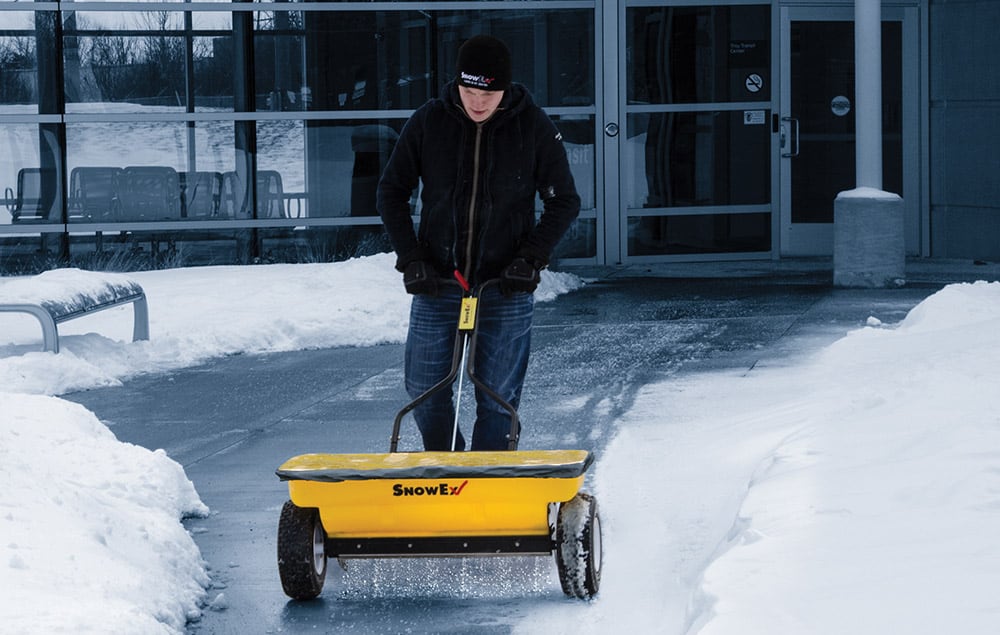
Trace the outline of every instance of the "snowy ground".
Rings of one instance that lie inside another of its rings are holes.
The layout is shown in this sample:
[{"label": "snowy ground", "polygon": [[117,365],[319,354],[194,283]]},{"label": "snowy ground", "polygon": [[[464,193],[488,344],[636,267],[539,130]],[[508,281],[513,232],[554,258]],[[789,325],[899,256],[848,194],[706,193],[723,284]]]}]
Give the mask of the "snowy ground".
[{"label": "snowy ground", "polygon": [[[901,324],[886,328],[873,315],[868,325],[792,367],[757,367],[750,374],[724,373],[688,377],[644,388],[597,467],[598,494],[606,521],[606,583],[588,621],[572,621],[576,633],[631,632],[727,634],[1000,633],[1000,556],[995,548],[1000,522],[1000,396],[994,386],[1000,349],[1000,284],[981,282],[948,286],[913,309]],[[573,617],[567,607],[555,607],[548,625]]]},{"label": "snowy ground", "polygon": [[[994,387],[1000,348],[1000,283],[953,284],[922,302],[899,325],[883,326],[877,317],[823,351],[805,351],[795,364],[758,365],[752,372],[687,375],[663,385],[646,386],[593,470],[604,521],[606,560],[601,596],[593,603],[558,602],[542,606],[518,629],[524,632],[796,633],[991,633],[1000,631],[1000,556],[994,546],[1000,527],[1000,399]],[[182,469],[165,454],[122,443],[87,410],[51,395],[185,366],[218,355],[403,340],[408,302],[387,255],[334,264],[199,268],[127,274],[143,286],[150,300],[151,341],[131,343],[131,308],[114,309],[62,324],[61,354],[41,353],[39,325],[29,316],[0,314],[0,448],[0,583],[6,594],[0,610],[3,632],[178,633],[206,607],[206,566],[180,518],[208,513]],[[541,299],[550,299],[581,284],[573,275],[546,274]],[[79,285],[81,272],[59,271],[42,274],[54,291]],[[19,279],[0,279],[0,298],[25,291]]]}]

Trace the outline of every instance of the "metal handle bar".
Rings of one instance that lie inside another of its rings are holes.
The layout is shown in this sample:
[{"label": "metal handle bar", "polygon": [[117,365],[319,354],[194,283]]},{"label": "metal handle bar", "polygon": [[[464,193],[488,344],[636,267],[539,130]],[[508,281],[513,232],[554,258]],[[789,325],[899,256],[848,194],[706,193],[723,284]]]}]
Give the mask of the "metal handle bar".
[{"label": "metal handle bar", "polygon": [[[478,317],[471,331],[458,329],[453,350],[452,363],[448,375],[402,408],[395,417],[390,444],[390,453],[397,452],[402,420],[405,416],[437,392],[453,383],[459,372],[466,341],[469,340],[466,374],[476,387],[482,390],[511,414],[511,427],[508,437],[508,450],[516,450],[519,438],[519,419],[516,409],[496,392],[475,376],[475,356],[477,337]],[[479,298],[488,287],[499,283],[499,279],[489,279],[470,290],[466,290],[465,297]],[[465,289],[465,287],[457,281],[450,281]]]},{"label": "metal handle bar", "polygon": [[[782,122],[787,122],[790,124],[791,132],[791,143],[792,149],[787,152],[782,152],[781,156],[785,158],[790,158],[799,156],[800,141],[799,136],[799,119],[792,117],[782,117]],[[785,142],[784,126],[782,126],[782,132],[781,136],[782,148],[784,148]]]}]

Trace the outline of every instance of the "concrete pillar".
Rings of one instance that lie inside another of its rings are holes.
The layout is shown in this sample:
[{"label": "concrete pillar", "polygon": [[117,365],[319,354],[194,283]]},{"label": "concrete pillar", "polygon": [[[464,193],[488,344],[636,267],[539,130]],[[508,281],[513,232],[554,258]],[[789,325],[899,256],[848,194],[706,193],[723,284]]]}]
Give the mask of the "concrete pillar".
[{"label": "concrete pillar", "polygon": [[855,0],[855,69],[856,135],[856,186],[882,189],[882,106],[881,83],[882,76],[881,51],[881,0]]},{"label": "concrete pillar", "polygon": [[899,195],[882,191],[882,182],[881,7],[881,0],[855,0],[856,189],[839,193],[834,203],[834,285],[846,287],[882,288],[905,285],[905,251],[903,201]]},{"label": "concrete pillar", "polygon": [[905,285],[905,249],[903,213],[903,199],[898,195],[869,188],[859,188],[838,194],[834,206],[834,285],[844,287],[867,288],[884,288]]}]

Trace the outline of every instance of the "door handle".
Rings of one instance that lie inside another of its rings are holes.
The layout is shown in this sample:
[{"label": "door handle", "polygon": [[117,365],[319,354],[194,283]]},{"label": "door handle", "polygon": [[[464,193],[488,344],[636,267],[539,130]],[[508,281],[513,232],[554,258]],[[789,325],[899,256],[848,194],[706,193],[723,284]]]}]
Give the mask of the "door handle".
[{"label": "door handle", "polygon": [[[780,136],[780,147],[784,150],[786,145],[790,145],[790,150],[786,152],[782,152],[781,156],[786,158],[791,157],[797,157],[799,154],[799,119],[791,117],[782,117],[782,122]],[[786,132],[786,121],[789,125],[790,132]]]}]

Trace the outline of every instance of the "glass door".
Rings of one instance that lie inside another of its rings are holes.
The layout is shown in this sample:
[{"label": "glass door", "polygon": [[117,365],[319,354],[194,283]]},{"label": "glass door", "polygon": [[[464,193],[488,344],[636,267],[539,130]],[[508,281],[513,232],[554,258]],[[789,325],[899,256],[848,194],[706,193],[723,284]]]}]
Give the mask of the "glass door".
[{"label": "glass door", "polygon": [[[781,115],[779,128],[781,199],[781,255],[832,255],[834,200],[839,192],[856,188],[855,168],[854,27],[852,6],[781,8]],[[916,139],[919,105],[915,92],[918,54],[905,55],[915,44],[903,9],[885,8],[882,23],[883,190],[903,195],[907,210],[907,248],[912,252],[918,248],[918,172],[915,167],[919,152]]]},{"label": "glass door", "polygon": [[620,53],[614,71],[616,103],[607,108],[604,129],[607,157],[616,159],[616,179],[615,199],[605,211],[617,224],[607,235],[618,240],[607,252],[623,262],[771,257],[775,248],[772,191],[772,94],[772,9],[770,4],[726,4],[707,1],[702,5],[679,5],[653,0],[620,0]]}]

